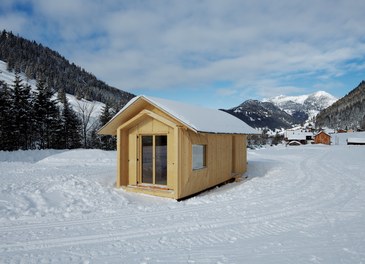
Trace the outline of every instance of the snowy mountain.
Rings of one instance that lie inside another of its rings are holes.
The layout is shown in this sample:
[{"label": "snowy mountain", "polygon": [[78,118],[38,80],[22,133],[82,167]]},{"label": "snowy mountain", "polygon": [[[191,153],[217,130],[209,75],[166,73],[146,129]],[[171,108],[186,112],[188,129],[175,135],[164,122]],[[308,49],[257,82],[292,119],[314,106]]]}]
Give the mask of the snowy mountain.
[{"label": "snowy mountain", "polygon": [[265,102],[271,102],[282,110],[286,112],[291,115],[295,115],[301,113],[304,117],[304,114],[308,115],[308,118],[311,119],[317,115],[320,111],[328,107],[338,100],[337,98],[330,94],[324,91],[319,91],[308,95],[292,96],[281,95],[272,98],[262,100]]},{"label": "snowy mountain", "polygon": [[282,110],[270,102],[263,102],[256,100],[247,100],[238,106],[227,110],[223,110],[239,118],[252,127],[259,128],[268,128],[274,130],[277,128],[288,128],[292,126],[295,122],[293,116]]},{"label": "snowy mountain", "polygon": [[317,92],[309,95],[291,96],[280,95],[269,99],[264,99],[263,101],[253,100],[248,100],[236,107],[223,111],[225,111],[239,118],[251,126],[257,128],[268,128],[274,131],[276,129],[290,128],[297,125],[313,122],[314,117],[322,110],[331,105],[338,99],[326,92],[322,91]]}]

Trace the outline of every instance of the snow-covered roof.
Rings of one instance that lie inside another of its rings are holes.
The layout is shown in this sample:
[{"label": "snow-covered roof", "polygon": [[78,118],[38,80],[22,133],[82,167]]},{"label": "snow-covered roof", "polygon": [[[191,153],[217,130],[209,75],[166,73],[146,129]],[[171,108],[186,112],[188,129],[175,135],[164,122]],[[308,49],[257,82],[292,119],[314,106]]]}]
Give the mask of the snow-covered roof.
[{"label": "snow-covered roof", "polygon": [[326,135],[331,137],[329,134],[322,130],[323,131],[319,131],[319,132],[314,135],[317,136],[322,133]]},{"label": "snow-covered roof", "polygon": [[289,131],[289,129],[286,133],[286,138],[289,140],[306,140],[307,136],[313,136],[313,133],[311,132],[307,132],[293,131]]},{"label": "snow-covered roof", "polygon": [[127,103],[113,118],[109,123],[140,99],[142,99],[148,102],[174,118],[178,121],[194,131],[199,132],[230,134],[260,134],[260,132],[254,129],[238,118],[226,112],[214,109],[204,108],[199,106],[191,105],[175,101],[141,95],[134,98]]},{"label": "snow-covered roof", "polygon": [[365,144],[365,138],[348,138],[347,141],[349,143],[354,143]]}]

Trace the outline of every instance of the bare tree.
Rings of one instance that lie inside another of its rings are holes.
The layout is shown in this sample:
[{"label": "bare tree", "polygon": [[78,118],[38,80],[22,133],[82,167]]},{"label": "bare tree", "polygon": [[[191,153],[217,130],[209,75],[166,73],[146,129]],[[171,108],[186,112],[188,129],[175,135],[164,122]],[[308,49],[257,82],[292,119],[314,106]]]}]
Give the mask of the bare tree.
[{"label": "bare tree", "polygon": [[86,148],[88,147],[88,135],[89,131],[93,130],[97,124],[98,120],[97,118],[93,119],[92,115],[95,111],[95,103],[93,102],[91,103],[87,101],[83,100],[76,100],[77,104],[77,109],[78,115],[81,120],[83,147]]}]

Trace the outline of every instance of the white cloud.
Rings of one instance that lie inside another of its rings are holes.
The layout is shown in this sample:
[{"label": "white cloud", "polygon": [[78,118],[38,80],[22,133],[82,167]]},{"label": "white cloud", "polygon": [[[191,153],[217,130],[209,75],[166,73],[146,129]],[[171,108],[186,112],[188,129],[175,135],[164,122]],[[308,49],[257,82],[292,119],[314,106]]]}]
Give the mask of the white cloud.
[{"label": "white cloud", "polygon": [[[208,86],[223,80],[229,80],[232,85],[225,90],[218,90],[217,94],[237,90],[243,95],[267,96],[271,94],[300,92],[305,89],[301,84],[292,84],[305,78],[311,78],[319,81],[334,78],[346,74],[349,70],[358,71],[362,69],[364,62],[348,64],[349,61],[358,58],[365,58],[365,18],[363,14],[365,7],[365,1],[350,0],[346,1],[213,1],[107,1],[67,0],[62,1],[34,0],[34,21],[29,25],[20,22],[16,31],[25,35],[32,34],[41,42],[53,42],[47,36],[58,36],[60,42],[52,44],[59,52],[108,83],[122,89],[172,89],[176,87],[191,87]],[[0,21],[11,20],[2,15]],[[23,21],[28,18],[22,17],[18,21]]]},{"label": "white cloud", "polygon": [[0,18],[0,25],[5,29],[9,31],[19,32],[20,31],[27,25],[27,21],[23,14],[14,13],[10,13],[10,14],[1,15]]}]

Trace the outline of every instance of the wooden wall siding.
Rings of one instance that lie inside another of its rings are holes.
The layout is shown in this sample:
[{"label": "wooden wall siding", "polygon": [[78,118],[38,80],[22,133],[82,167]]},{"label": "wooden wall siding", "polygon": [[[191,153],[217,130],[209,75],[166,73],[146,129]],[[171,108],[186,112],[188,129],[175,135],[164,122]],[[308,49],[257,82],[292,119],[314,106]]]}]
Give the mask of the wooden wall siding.
[{"label": "wooden wall siding", "polygon": [[331,137],[328,135],[324,133],[320,133],[315,136],[315,143],[318,144],[325,144],[330,145]]},{"label": "wooden wall siding", "polygon": [[128,183],[128,160],[129,156],[128,151],[129,153],[128,140],[128,131],[123,131],[125,130],[118,129],[117,132],[117,180],[116,185],[117,187],[126,186]]},{"label": "wooden wall siding", "polygon": [[[236,169],[243,173],[245,169],[246,159],[242,160],[245,155],[242,153],[246,150],[244,149],[239,150],[239,145],[233,153],[233,138],[236,136],[230,135],[209,134],[201,133],[196,133],[189,131],[183,131],[181,138],[181,161],[180,182],[181,188],[180,198],[188,196],[226,181],[232,178],[232,167],[233,163],[231,159],[235,158]],[[206,144],[207,165],[206,168],[196,170],[192,170],[192,144]],[[242,136],[237,136],[237,141],[242,140],[241,147],[245,144]]]},{"label": "wooden wall siding", "polygon": [[129,161],[128,165],[128,169],[126,173],[128,176],[128,181],[127,185],[137,185],[137,174],[139,171],[137,159],[138,159],[138,144],[137,140],[138,130],[135,128],[131,128],[133,129],[129,129],[128,140],[129,155],[128,160]]},{"label": "wooden wall siding", "polygon": [[241,174],[245,172],[247,168],[247,157],[246,152],[247,154],[246,147],[247,149],[246,141],[247,139],[245,135],[233,135],[232,144],[232,173],[235,174]]}]

